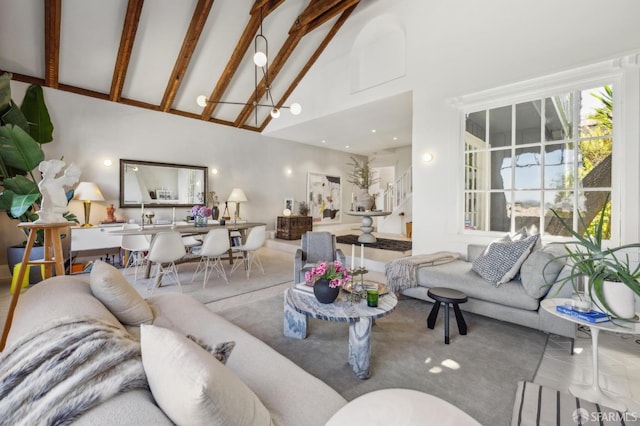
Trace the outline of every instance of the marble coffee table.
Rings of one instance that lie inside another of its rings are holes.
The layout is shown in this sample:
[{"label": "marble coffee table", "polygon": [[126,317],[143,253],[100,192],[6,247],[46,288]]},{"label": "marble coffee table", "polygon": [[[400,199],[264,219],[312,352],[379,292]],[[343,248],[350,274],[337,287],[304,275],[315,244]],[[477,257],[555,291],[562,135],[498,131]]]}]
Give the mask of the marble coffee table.
[{"label": "marble coffee table", "polygon": [[346,293],[342,291],[335,302],[330,304],[320,304],[312,293],[306,293],[290,288],[284,292],[284,335],[291,338],[302,339],[306,338],[308,329],[307,317],[329,321],[344,322],[349,322],[349,362],[356,376],[361,379],[370,378],[371,330],[373,320],[387,315],[395,309],[398,301],[397,297],[392,293],[385,294],[379,298],[378,307],[368,307],[365,299],[355,302],[350,302]]}]

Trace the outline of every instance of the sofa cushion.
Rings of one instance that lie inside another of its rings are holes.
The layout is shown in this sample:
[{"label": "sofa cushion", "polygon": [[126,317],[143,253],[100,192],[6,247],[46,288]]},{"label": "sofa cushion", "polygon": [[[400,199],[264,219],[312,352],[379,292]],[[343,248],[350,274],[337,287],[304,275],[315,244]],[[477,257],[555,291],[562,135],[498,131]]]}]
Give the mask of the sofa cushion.
[{"label": "sofa cushion", "polygon": [[517,241],[496,241],[491,243],[482,255],[473,262],[472,270],[479,274],[482,278],[495,284],[498,286],[512,280],[516,276],[519,271],[520,267],[531,251],[538,239],[538,235],[534,235]]},{"label": "sofa cushion", "polygon": [[513,280],[503,284],[496,288],[494,284],[482,278],[471,269],[471,263],[460,260],[445,264],[418,268],[418,282],[421,287],[446,287],[465,292],[468,297],[526,310],[537,310],[540,302],[526,293],[520,281]]},{"label": "sofa cushion", "polygon": [[30,287],[28,291],[21,295],[16,307],[14,318],[7,341],[7,346],[33,330],[38,329],[50,322],[63,317],[77,318],[82,317],[90,317],[102,320],[120,328],[124,328],[118,320],[92,293],[88,282],[82,275],[63,275],[50,278]]},{"label": "sofa cushion", "polygon": [[97,259],[94,263],[90,275],[90,282],[91,290],[96,298],[100,300],[123,324],[130,325],[150,324],[153,320],[153,314],[148,304],[115,267]]},{"label": "sofa cushion", "polygon": [[520,278],[525,291],[530,296],[539,299],[543,297],[548,293],[550,286],[546,285],[553,283],[557,278],[564,265],[558,261],[552,261],[555,257],[554,253],[544,250],[537,250],[531,253],[522,265],[520,272]]},{"label": "sofa cushion", "polygon": [[211,354],[215,358],[225,365],[236,343],[232,341],[224,342],[218,344],[214,347],[201,340],[194,336],[189,334],[190,335],[185,336],[196,343],[205,350]]},{"label": "sofa cushion", "polygon": [[176,424],[203,425],[217,424],[224,425],[272,425],[270,414],[254,393],[231,371],[197,344],[177,332],[157,326],[143,325],[141,329],[141,343],[143,364],[153,396],[160,407]]}]

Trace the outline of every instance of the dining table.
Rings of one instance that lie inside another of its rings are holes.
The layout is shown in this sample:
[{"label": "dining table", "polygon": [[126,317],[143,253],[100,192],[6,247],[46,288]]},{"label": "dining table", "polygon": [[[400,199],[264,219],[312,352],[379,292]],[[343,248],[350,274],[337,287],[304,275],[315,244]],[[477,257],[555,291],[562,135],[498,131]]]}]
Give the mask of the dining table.
[{"label": "dining table", "polygon": [[[142,225],[137,228],[131,228],[125,229],[119,228],[107,231],[108,234],[115,235],[148,235],[153,236],[161,232],[177,231],[184,236],[191,236],[207,234],[210,230],[215,229],[224,228],[228,230],[230,241],[231,244],[233,232],[238,232],[243,245],[246,240],[247,233],[252,228],[259,226],[266,225],[266,223],[256,222],[244,222],[226,221],[224,224],[215,223],[204,226],[197,226],[193,223],[163,224],[148,224]],[[233,264],[233,257],[232,252],[234,244],[232,243],[228,253],[229,264]],[[151,262],[147,262],[145,273],[145,278],[149,278],[151,270]],[[199,256],[185,257],[184,262],[199,260]]]}]

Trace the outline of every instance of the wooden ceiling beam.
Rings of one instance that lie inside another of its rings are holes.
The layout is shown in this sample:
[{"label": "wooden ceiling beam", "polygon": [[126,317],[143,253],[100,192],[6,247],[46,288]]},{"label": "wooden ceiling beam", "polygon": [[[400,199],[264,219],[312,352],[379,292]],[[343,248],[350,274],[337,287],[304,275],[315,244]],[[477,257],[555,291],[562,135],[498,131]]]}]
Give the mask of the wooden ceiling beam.
[{"label": "wooden ceiling beam", "polygon": [[[209,102],[202,112],[201,118],[207,120],[211,117],[217,105],[215,102],[220,101],[237,70],[247,50],[253,42],[256,33],[260,26],[261,18],[265,18],[284,2],[284,0],[262,0],[257,2],[252,8],[250,18],[229,60],[208,99],[213,102]],[[263,6],[262,12],[260,13]]]},{"label": "wooden ceiling beam", "polygon": [[361,0],[347,0],[345,1],[341,1],[336,4],[332,5],[326,9],[321,11],[317,14],[313,16],[309,16],[310,20],[306,21],[305,28],[305,34],[308,34],[334,17],[353,7],[357,6]]},{"label": "wooden ceiling beam", "polygon": [[[282,106],[298,85],[306,74],[317,60],[328,45],[355,9],[358,4],[354,4],[343,12],[336,22],[317,48],[290,85],[277,104],[278,108]],[[262,132],[270,122],[272,118],[269,114],[260,127],[258,131]]]},{"label": "wooden ceiling beam", "polygon": [[132,52],[138,26],[143,6],[144,0],[129,0],[126,13],[121,36],[119,49],[114,69],[109,97],[110,100],[117,102],[121,97]]},{"label": "wooden ceiling beam", "polygon": [[61,0],[44,0],[45,12],[45,44],[45,85],[57,89],[59,80],[59,56],[60,36],[61,14]]},{"label": "wooden ceiling beam", "polygon": [[296,31],[303,27],[307,26],[311,22],[326,11],[335,6],[343,2],[345,0],[312,0],[306,9],[298,17],[295,24],[291,28],[290,32]]},{"label": "wooden ceiling beam", "polygon": [[162,111],[167,112],[171,107],[191,59],[203,30],[215,0],[199,0],[196,6],[188,29],[183,41],[182,46],[170,77],[160,105]]}]

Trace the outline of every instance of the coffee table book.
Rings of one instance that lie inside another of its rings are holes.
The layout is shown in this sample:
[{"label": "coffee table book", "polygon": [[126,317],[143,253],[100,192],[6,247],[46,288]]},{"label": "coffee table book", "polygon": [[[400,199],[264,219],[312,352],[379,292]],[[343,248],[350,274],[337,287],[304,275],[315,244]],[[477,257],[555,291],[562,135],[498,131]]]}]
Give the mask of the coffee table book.
[{"label": "coffee table book", "polygon": [[565,305],[557,305],[556,310],[561,313],[575,317],[581,320],[586,321],[592,323],[597,323],[609,321],[609,317],[605,313],[595,310],[591,310],[586,312],[575,310],[573,307]]}]

